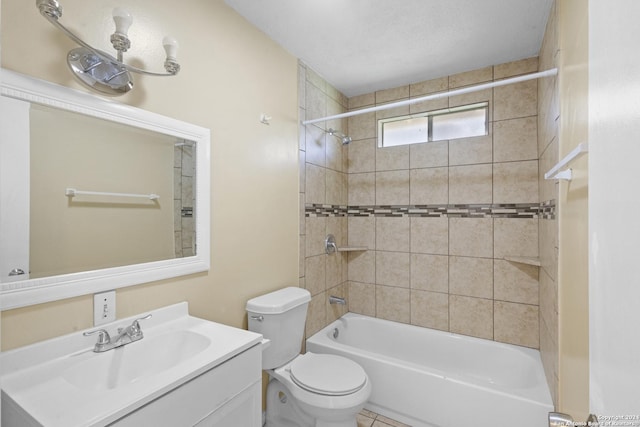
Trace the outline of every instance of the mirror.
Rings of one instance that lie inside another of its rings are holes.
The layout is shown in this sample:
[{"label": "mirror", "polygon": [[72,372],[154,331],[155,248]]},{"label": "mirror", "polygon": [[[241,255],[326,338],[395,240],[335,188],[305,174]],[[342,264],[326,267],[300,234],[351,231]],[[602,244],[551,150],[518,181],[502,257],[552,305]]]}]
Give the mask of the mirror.
[{"label": "mirror", "polygon": [[207,129],[2,69],[2,124],[0,131],[0,309],[8,309],[209,270],[210,133]]}]

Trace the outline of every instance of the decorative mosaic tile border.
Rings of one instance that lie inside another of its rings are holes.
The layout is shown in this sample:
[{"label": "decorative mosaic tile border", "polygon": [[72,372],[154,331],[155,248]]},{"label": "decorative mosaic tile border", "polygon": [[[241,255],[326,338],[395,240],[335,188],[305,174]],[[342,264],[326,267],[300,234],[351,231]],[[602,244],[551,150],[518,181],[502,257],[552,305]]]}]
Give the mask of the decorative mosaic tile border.
[{"label": "decorative mosaic tile border", "polygon": [[434,217],[467,218],[528,218],[555,219],[555,200],[551,200],[540,203],[516,204],[467,204],[445,205],[405,205],[383,206],[356,206],[309,204],[305,205],[305,217],[367,217],[371,216],[388,217]]}]

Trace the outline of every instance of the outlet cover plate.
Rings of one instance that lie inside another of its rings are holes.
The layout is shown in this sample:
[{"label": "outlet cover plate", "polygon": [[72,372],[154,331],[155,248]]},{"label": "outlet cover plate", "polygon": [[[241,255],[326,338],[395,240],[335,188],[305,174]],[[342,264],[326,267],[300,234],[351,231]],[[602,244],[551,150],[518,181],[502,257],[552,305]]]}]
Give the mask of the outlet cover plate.
[{"label": "outlet cover plate", "polygon": [[108,291],[102,293],[94,294],[94,326],[105,324],[116,320],[116,308],[115,291]]}]

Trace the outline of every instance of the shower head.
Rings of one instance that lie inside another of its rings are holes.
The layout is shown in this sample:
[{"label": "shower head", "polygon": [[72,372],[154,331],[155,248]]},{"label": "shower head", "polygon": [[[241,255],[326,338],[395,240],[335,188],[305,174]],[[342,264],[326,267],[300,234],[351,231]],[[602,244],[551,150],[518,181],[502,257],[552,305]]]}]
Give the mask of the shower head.
[{"label": "shower head", "polygon": [[337,138],[341,141],[343,145],[347,145],[348,144],[352,141],[351,137],[339,131],[338,131],[331,128],[326,131],[331,135]]}]

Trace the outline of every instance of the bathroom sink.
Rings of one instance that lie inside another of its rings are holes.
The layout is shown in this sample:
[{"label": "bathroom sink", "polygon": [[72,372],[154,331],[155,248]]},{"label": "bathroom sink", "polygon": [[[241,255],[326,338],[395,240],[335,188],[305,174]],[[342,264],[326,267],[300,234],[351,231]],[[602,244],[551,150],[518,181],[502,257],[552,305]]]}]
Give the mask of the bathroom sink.
[{"label": "bathroom sink", "polygon": [[[262,335],[190,316],[186,302],[147,312],[154,316],[139,323],[145,337],[137,341],[100,353],[93,352],[97,336],[84,336],[82,331],[5,352],[0,353],[0,380],[2,387],[2,426],[10,415],[14,418],[7,425],[26,425],[54,427],[89,426],[96,427],[109,425],[129,414],[137,412],[176,389],[209,372],[242,354],[261,343]],[[100,326],[116,337],[117,329],[131,324],[139,315]],[[258,365],[256,376],[260,378]]]},{"label": "bathroom sink", "polygon": [[144,339],[103,353],[94,353],[87,359],[79,363],[72,364],[62,375],[65,380],[77,387],[88,390],[101,390],[114,389],[148,376],[159,374],[197,355],[209,346],[211,341],[207,336],[187,330],[179,330]]}]

